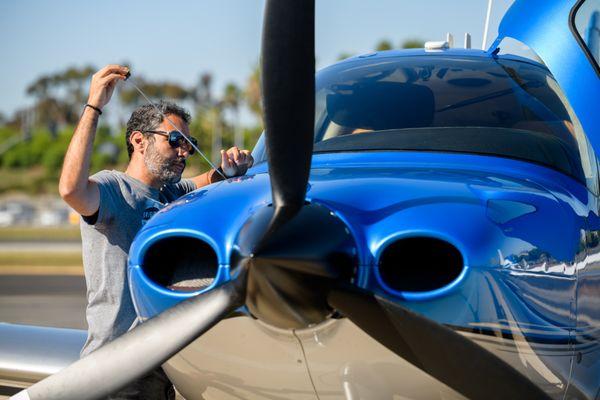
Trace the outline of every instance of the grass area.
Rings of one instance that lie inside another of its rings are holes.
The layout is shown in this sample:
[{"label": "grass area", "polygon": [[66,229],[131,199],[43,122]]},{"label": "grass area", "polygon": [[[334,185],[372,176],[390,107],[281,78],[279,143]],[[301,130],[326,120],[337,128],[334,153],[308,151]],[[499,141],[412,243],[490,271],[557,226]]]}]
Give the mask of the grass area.
[{"label": "grass area", "polygon": [[21,193],[27,193],[32,195],[43,194],[54,194],[58,195],[58,178],[48,175],[43,167],[38,166],[26,169],[16,168],[0,168],[0,193],[16,192]]},{"label": "grass area", "polygon": [[32,252],[28,253],[10,252],[0,252],[0,275],[83,275],[82,261],[80,252]]},{"label": "grass area", "polygon": [[83,266],[26,266],[22,265],[20,266],[0,266],[0,276],[5,275],[59,275],[82,276],[84,275]]},{"label": "grass area", "polygon": [[76,266],[82,266],[82,261],[81,254],[78,252],[36,252],[32,253],[2,252],[0,255],[0,268],[4,266]]},{"label": "grass area", "polygon": [[0,228],[0,241],[4,242],[19,241],[48,241],[52,242],[63,241],[80,241],[80,231],[78,226],[73,226],[71,227],[65,227],[57,228],[53,227],[49,228],[30,227],[10,227]]}]

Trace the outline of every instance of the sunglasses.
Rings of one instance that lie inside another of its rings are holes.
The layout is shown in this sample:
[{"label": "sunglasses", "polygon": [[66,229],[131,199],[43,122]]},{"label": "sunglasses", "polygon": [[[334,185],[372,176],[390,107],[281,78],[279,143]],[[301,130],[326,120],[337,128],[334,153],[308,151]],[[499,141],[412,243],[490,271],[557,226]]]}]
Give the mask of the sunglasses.
[{"label": "sunglasses", "polygon": [[[173,148],[181,147],[187,150],[190,155],[194,154],[195,150],[181,132],[175,130],[170,132],[153,130],[144,131],[144,133],[158,134],[167,137],[169,145]],[[197,147],[197,140],[193,137],[189,136],[187,137],[192,144]]]}]

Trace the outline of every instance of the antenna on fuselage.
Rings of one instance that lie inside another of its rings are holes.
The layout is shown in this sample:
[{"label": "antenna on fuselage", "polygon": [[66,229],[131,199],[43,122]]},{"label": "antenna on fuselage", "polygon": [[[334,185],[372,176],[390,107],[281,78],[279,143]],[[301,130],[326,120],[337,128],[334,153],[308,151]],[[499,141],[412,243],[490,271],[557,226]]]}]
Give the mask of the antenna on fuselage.
[{"label": "antenna on fuselage", "polygon": [[452,34],[448,32],[446,36],[446,42],[448,43],[448,47],[451,48],[455,47],[454,46],[454,38]]},{"label": "antenna on fuselage", "polygon": [[487,34],[488,36],[489,23],[491,14],[492,4],[493,0],[488,0],[488,5],[486,17],[485,22],[483,38],[482,43],[482,50],[486,50]]}]

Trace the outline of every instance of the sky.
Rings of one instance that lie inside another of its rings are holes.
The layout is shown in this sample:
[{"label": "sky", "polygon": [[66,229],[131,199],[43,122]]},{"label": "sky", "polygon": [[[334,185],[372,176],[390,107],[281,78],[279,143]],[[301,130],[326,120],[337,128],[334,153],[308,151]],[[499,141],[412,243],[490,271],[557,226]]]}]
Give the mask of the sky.
[{"label": "sky", "polygon": [[[60,71],[70,66],[94,65],[99,68],[108,63],[128,62],[132,67],[132,76],[141,75],[148,79],[167,80],[186,85],[195,84],[203,71],[213,73],[215,93],[220,94],[226,83],[233,82],[243,87],[252,68],[258,61],[264,0],[173,0],[167,3],[154,0],[106,0],[100,1],[62,0],[2,0],[0,4],[0,49],[3,56],[0,65],[0,112],[7,116],[34,101],[25,94],[26,87],[41,75]],[[462,46],[464,33],[471,32],[473,48],[481,48],[488,0],[419,0],[316,0],[316,47],[317,69],[331,64],[343,53],[359,54],[371,51],[380,39],[387,39],[397,46],[405,39],[444,40],[448,31],[454,35],[456,46]],[[496,34],[499,21],[512,0],[493,0],[488,46]]]}]

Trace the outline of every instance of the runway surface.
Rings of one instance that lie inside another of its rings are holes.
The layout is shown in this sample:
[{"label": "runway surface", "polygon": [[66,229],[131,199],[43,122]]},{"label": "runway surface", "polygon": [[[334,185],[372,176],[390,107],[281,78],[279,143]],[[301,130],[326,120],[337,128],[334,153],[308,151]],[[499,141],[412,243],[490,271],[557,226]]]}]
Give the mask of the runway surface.
[{"label": "runway surface", "polygon": [[[83,276],[48,275],[0,275],[0,322],[81,329],[87,329],[85,318],[86,294],[85,281]],[[9,393],[0,393],[0,400],[8,399]],[[178,394],[175,400],[186,400]]]},{"label": "runway surface", "polygon": [[83,276],[43,275],[0,275],[0,322],[81,329],[87,329],[85,318],[86,295],[85,281]]}]

